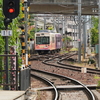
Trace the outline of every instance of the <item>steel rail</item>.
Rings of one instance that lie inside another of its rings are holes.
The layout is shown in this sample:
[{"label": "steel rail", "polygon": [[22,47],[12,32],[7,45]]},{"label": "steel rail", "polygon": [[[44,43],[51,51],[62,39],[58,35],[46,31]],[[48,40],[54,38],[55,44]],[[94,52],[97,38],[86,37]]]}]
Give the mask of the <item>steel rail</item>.
[{"label": "steel rail", "polygon": [[91,100],[95,100],[95,98],[93,94],[87,86],[83,84],[79,81],[69,77],[63,75],[52,73],[45,71],[43,71],[31,68],[33,69],[30,70],[37,71],[49,74],[61,77],[71,80],[79,84],[85,88],[86,92],[87,92],[90,99]]},{"label": "steel rail", "polygon": [[[67,58],[62,58],[64,59],[60,59],[60,60],[56,62],[61,65],[68,66],[71,68],[69,69],[73,69],[74,71],[74,69],[77,71],[81,71],[82,66],[81,68],[81,66],[76,66],[68,64],[65,64],[60,61],[62,61],[66,59]],[[89,68],[87,68],[87,72],[90,73],[96,74],[100,74],[100,70]],[[78,69],[75,69],[76,67]]]},{"label": "steel rail", "polygon": [[31,74],[32,78],[34,76],[46,81],[47,82],[53,87],[55,92],[55,96],[54,100],[57,100],[58,98],[58,92],[56,86],[49,80],[43,77],[33,74]]},{"label": "steel rail", "polygon": [[[56,58],[60,58],[62,56],[58,56],[58,57],[53,58],[42,61],[42,63],[47,64],[45,65],[50,65],[61,68],[74,70],[75,71],[81,71],[80,67],[75,66],[74,68],[73,65],[68,65],[67,67],[63,67],[67,65],[63,64],[60,65],[65,65],[63,66],[55,65],[47,62],[50,61]],[[67,55],[69,59],[71,56],[74,56],[72,55]],[[57,63],[61,64],[60,63],[59,60]],[[65,56],[65,55],[64,54],[64,56]],[[61,58],[61,60],[62,60],[62,59]],[[68,68],[68,66],[69,66],[69,67]],[[72,67],[73,67],[73,68],[72,69]],[[77,68],[79,69],[76,69]]]}]

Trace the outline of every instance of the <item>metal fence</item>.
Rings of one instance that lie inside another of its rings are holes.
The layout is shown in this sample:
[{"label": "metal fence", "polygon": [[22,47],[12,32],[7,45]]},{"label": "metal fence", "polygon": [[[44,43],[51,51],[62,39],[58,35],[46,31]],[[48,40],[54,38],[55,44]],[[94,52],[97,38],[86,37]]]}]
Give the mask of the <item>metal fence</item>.
[{"label": "metal fence", "polygon": [[0,55],[0,88],[6,90],[18,90],[18,54],[14,55],[7,54],[7,56],[5,53],[4,55]]},{"label": "metal fence", "polygon": [[23,70],[20,69],[18,65],[18,54],[14,55],[10,54],[12,55],[8,54],[8,55],[3,54],[5,55],[0,55],[0,89],[5,90],[25,90],[30,87],[30,68],[26,68]]}]

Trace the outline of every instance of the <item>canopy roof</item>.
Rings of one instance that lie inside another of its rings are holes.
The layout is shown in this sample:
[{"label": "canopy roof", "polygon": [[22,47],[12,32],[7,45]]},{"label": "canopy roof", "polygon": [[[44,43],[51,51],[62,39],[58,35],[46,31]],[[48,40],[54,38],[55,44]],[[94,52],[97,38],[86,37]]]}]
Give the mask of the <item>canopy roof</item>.
[{"label": "canopy roof", "polygon": [[[67,14],[72,15],[76,15],[78,12],[78,0],[30,0],[30,13],[39,14],[64,14],[69,15]],[[81,0],[81,11],[82,15],[98,15],[98,0]]]}]

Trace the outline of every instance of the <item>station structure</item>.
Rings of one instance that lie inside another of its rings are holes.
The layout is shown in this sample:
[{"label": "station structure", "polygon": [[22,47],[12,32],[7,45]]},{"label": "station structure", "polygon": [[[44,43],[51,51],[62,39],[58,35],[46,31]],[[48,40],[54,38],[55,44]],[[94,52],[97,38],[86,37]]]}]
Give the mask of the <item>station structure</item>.
[{"label": "station structure", "polygon": [[[81,16],[84,15],[95,15],[99,16],[99,28],[100,26],[100,0],[29,0],[30,3],[29,8],[30,8],[29,12],[27,12],[28,7],[29,6],[25,4],[29,1],[25,0],[22,0],[22,3],[23,1],[25,5],[23,6],[25,7],[24,10],[25,17],[24,18],[26,22],[28,21],[28,13],[30,14],[56,14],[60,15],[61,14],[65,16],[66,15],[73,15],[78,16],[78,41],[79,39],[78,44],[78,49],[79,47],[78,54],[78,60],[80,64],[81,61],[81,34],[82,36],[81,31],[81,20],[82,22]],[[30,54],[28,54],[28,48],[26,43],[27,43],[28,38],[27,34],[28,32],[27,27],[27,23],[25,25],[25,30],[22,29],[23,34],[25,32],[24,36],[22,37],[25,38],[22,42],[23,50],[22,49],[23,59],[23,63],[24,61],[23,65],[25,65],[23,69],[19,75],[21,76],[21,78],[20,82],[21,83],[17,83],[17,79],[15,82],[16,82],[13,86],[11,83],[11,88],[16,90],[18,90],[18,88],[20,88],[21,91],[22,89],[22,95],[27,93],[26,92],[25,90],[30,86],[30,81],[29,83],[30,76],[27,76],[26,73],[30,73],[30,67],[29,69],[30,63],[29,61],[28,63],[28,57],[30,57]],[[16,78],[19,70],[16,71],[14,70],[15,71],[14,76],[16,73]],[[13,98],[17,97],[15,98],[19,97],[18,94],[20,94],[20,90],[19,93]],[[3,87],[8,90],[8,86],[7,87]],[[12,55],[15,56],[17,60],[18,60],[16,55]],[[5,98],[9,97],[9,96],[8,94]],[[4,91],[4,95],[6,92],[7,91]],[[100,58],[100,53],[99,55],[99,60]],[[100,44],[100,39],[99,40],[99,44]],[[100,46],[99,45],[99,50],[100,50]],[[17,86],[20,84],[20,86],[20,87]],[[100,64],[99,62],[99,66],[100,68]],[[7,99],[2,98],[5,100]],[[22,99],[24,100],[26,98]],[[100,36],[98,37],[100,38]],[[11,60],[13,60],[12,58]],[[17,92],[19,91],[15,91]],[[23,92],[24,90],[24,94]],[[14,94],[16,94],[15,92]],[[20,100],[22,100],[21,98]],[[25,70],[26,69],[28,70]]]}]

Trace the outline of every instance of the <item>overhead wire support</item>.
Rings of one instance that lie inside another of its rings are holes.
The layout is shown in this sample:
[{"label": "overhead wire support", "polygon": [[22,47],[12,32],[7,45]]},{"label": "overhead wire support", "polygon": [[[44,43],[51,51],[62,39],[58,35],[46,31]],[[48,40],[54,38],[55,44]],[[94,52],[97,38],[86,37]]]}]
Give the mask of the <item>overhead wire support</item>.
[{"label": "overhead wire support", "polygon": [[81,63],[81,0],[78,0],[78,22],[79,20],[78,29],[78,48],[79,46],[78,51],[78,62]]}]

